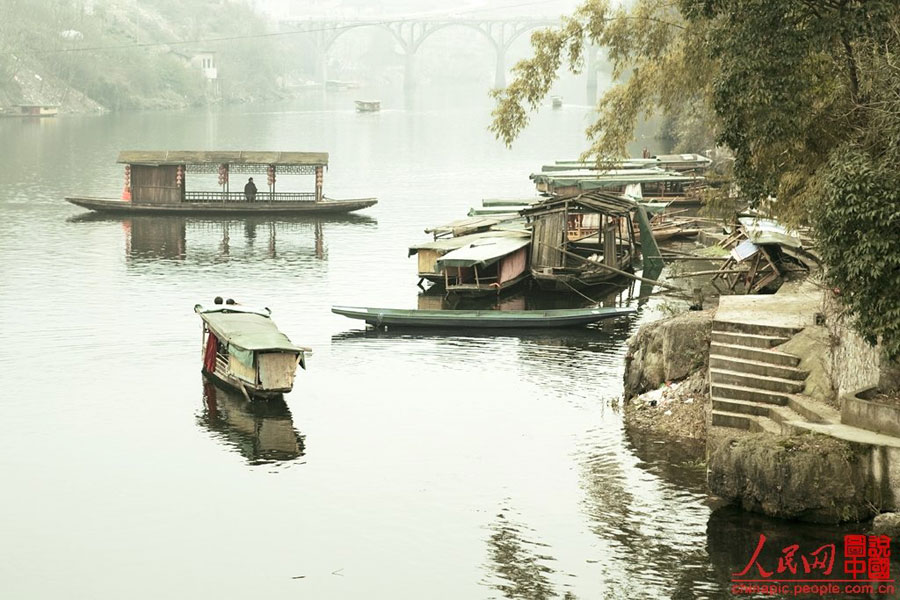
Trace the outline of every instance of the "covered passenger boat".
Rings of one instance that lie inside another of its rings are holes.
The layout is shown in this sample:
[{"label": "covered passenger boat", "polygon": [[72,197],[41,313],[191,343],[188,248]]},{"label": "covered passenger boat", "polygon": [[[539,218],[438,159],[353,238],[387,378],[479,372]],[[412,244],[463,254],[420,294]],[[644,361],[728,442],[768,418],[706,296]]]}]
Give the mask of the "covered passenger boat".
[{"label": "covered passenger boat", "polygon": [[[408,252],[409,256],[417,255],[417,272],[420,280],[426,280],[437,283],[452,284],[457,283],[457,270],[439,262],[444,257],[448,254],[464,248],[486,243],[492,240],[494,245],[501,239],[508,239],[518,242],[523,242],[526,246],[530,241],[530,233],[524,230],[493,230],[485,228],[475,233],[463,234],[456,236],[444,237],[410,246]],[[488,222],[495,226],[499,221],[492,220]],[[471,268],[472,265],[459,265]],[[499,248],[495,245],[494,250]]]},{"label": "covered passenger boat", "polygon": [[636,246],[632,215],[638,219],[644,255],[658,256],[659,252],[653,241],[646,212],[637,202],[621,196],[596,191],[574,196],[549,199],[522,212],[532,225],[532,242],[530,252],[530,267],[532,276],[537,285],[543,289],[557,291],[571,291],[602,283],[631,271],[636,254]]},{"label": "covered passenger boat", "polygon": [[586,170],[576,170],[534,173],[530,177],[535,183],[536,190],[541,193],[553,196],[569,196],[596,190],[600,190],[615,194],[624,194],[643,201],[658,202],[671,202],[679,204],[700,204],[705,180],[700,175],[678,173],[657,168],[632,168],[634,169]]},{"label": "covered passenger boat", "polygon": [[603,162],[575,160],[558,160],[551,164],[542,166],[542,172],[549,172],[579,170],[593,171],[611,169],[634,169],[655,167],[670,171],[675,171],[681,173],[701,173],[711,166],[712,160],[703,155],[691,153],[675,154],[658,155],[647,158],[632,158]]},{"label": "covered passenger boat", "polygon": [[203,321],[203,363],[202,372],[212,381],[240,391],[248,400],[252,397],[275,397],[292,390],[297,364],[305,368],[305,356],[311,349],[293,344],[287,336],[279,330],[271,319],[269,309],[255,309],[231,303],[217,304],[208,309],[198,304],[193,308]]},{"label": "covered passenger boat", "polygon": [[[328,164],[328,153],[319,152],[179,151],[122,151],[117,162],[125,165],[123,194],[120,199],[85,196],[66,197],[70,203],[95,211],[136,214],[265,214],[292,215],[317,213],[344,213],[365,208],[378,203],[375,198],[335,200],[325,197],[323,191],[324,172]],[[313,177],[315,188],[311,191],[276,191],[277,179],[283,175]],[[202,184],[205,176],[217,176],[217,183],[210,181],[207,185],[218,189],[188,189],[194,177]],[[253,178],[244,179],[244,175],[265,175],[254,183],[250,190],[246,184]]]},{"label": "covered passenger boat", "polygon": [[481,237],[445,254],[436,260],[436,266],[443,273],[445,289],[448,293],[471,295],[482,295],[497,294],[529,278],[527,248],[531,244],[530,235],[511,232],[490,232],[494,234]]},{"label": "covered passenger boat", "polygon": [[400,327],[461,328],[467,329],[476,328],[490,329],[499,328],[541,328],[582,326],[602,320],[631,314],[635,312],[635,308],[619,307],[593,307],[569,309],[531,310],[425,310],[332,306],[332,312],[349,318],[362,320],[377,327],[393,326]]}]

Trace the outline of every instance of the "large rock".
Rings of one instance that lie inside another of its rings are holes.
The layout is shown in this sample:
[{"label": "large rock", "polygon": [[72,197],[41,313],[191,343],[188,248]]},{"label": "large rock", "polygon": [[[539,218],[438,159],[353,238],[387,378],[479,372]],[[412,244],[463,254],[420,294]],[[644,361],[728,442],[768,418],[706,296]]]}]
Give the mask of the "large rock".
[{"label": "large rock", "polygon": [[708,365],[710,339],[714,310],[686,312],[670,318],[642,325],[629,342],[625,368],[625,398],[628,399],[649,390],[656,389],[665,382],[681,380],[696,370],[703,369]]},{"label": "large rock", "polygon": [[868,471],[862,450],[844,441],[816,434],[807,434],[785,437],[768,434],[738,435],[711,436],[708,443],[708,484],[711,492],[728,501],[739,504],[746,510],[781,518],[823,523],[835,523],[868,519],[877,511],[870,500],[874,495],[868,483]]},{"label": "large rock", "polygon": [[873,521],[872,528],[873,535],[886,535],[896,541],[900,539],[900,513],[892,512],[878,514]]}]

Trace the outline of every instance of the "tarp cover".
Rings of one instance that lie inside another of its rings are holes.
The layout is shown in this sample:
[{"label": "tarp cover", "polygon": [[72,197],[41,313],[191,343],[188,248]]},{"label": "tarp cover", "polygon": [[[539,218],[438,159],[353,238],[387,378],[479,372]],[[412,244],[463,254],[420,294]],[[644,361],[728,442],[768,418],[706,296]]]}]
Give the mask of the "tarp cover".
[{"label": "tarp cover", "polygon": [[479,265],[490,265],[505,256],[530,244],[530,238],[524,237],[491,237],[478,240],[458,249],[449,252],[437,260],[438,266],[442,268],[447,267],[469,267]]},{"label": "tarp cover", "polygon": [[[195,309],[219,339],[233,346],[249,351],[264,350],[277,350],[303,352],[307,350],[293,344],[285,334],[278,330],[271,318],[261,312],[254,312],[230,306],[220,308],[204,309],[198,305]],[[229,347],[229,353],[233,352]]]}]

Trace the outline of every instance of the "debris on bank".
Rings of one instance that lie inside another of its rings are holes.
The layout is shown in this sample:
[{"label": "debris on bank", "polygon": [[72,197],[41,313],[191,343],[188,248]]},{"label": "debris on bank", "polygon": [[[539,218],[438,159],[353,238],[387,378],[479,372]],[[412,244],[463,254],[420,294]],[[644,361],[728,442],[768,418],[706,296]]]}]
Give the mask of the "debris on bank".
[{"label": "debris on bank", "polygon": [[706,369],[693,373],[682,381],[665,383],[658,388],[635,397],[625,402],[624,411],[625,422],[628,427],[674,437],[702,440],[706,438],[708,417],[709,399]]}]

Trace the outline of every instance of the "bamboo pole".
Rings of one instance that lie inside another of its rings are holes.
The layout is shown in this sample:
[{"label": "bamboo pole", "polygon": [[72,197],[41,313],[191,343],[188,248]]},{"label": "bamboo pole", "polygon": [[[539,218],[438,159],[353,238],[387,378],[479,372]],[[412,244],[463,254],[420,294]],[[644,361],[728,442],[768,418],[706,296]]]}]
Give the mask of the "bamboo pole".
[{"label": "bamboo pole", "polygon": [[640,281],[645,282],[668,289],[683,292],[684,290],[675,286],[655,280],[641,277],[602,263],[591,261],[567,250],[537,241],[541,244],[555,249],[567,255],[577,259],[589,265],[605,269],[620,275]]}]

